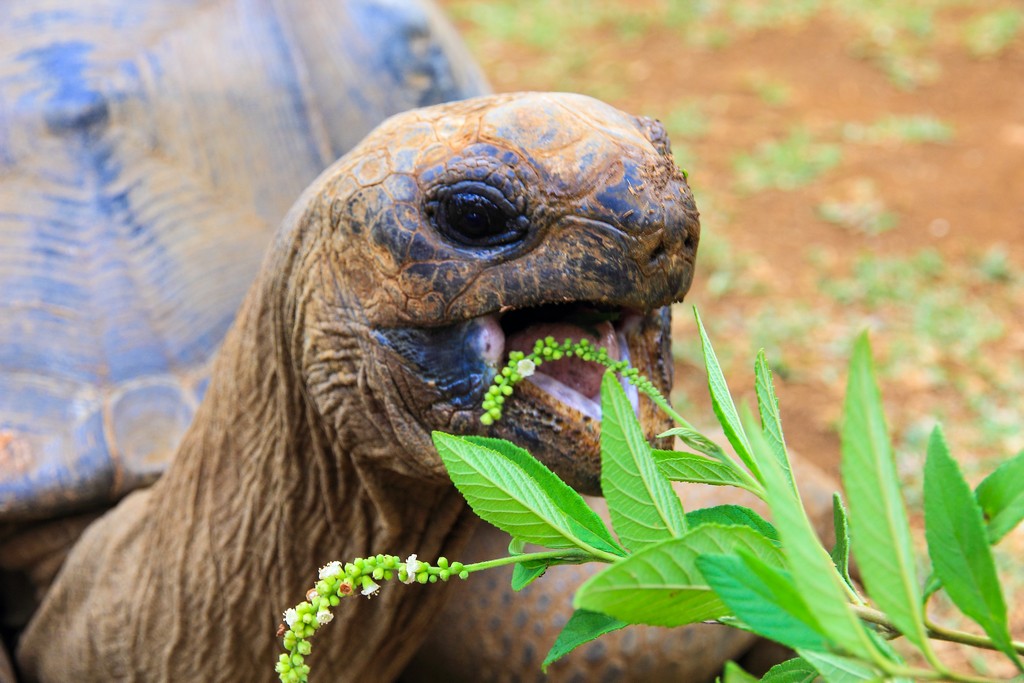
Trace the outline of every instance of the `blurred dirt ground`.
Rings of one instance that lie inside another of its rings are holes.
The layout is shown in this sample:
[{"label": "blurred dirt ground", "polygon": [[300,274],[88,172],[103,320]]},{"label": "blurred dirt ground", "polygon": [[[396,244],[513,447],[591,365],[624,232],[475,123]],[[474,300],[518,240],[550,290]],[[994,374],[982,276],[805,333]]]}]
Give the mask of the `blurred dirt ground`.
[{"label": "blurred dirt ground", "polygon": [[[1003,458],[1024,449],[1024,6],[1014,1],[940,0],[765,0],[499,1],[443,0],[496,90],[568,90],[594,95],[630,112],[656,117],[668,128],[679,165],[688,170],[702,214],[703,232],[694,292],[676,312],[677,405],[697,424],[712,419],[690,305],[698,306],[724,364],[734,393],[753,404],[752,361],[763,346],[776,372],[786,438],[793,448],[834,473],[839,449],[837,430],[850,345],[862,329],[870,330],[908,502],[919,509],[924,443],[935,422],[941,422],[969,480],[976,483]],[[1009,575],[1007,602],[1016,606],[1014,635],[1024,639],[1024,539],[1019,531],[1001,545],[998,560]],[[983,672],[1010,673],[998,660],[946,653]]]}]

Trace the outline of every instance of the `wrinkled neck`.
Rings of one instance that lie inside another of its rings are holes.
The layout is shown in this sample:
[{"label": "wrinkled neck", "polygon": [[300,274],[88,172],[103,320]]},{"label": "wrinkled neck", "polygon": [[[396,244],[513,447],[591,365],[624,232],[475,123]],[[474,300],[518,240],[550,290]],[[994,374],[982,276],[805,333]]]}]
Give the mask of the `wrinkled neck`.
[{"label": "wrinkled neck", "polygon": [[[206,397],[172,467],[153,491],[162,543],[188,545],[186,564],[211,564],[218,589],[197,585],[189,586],[190,602],[201,600],[215,610],[231,609],[233,620],[258,624],[260,629],[231,641],[237,656],[265,657],[275,649],[273,633],[283,608],[296,604],[315,581],[319,567],[333,560],[348,560],[377,553],[416,554],[425,559],[459,551],[467,519],[465,504],[452,486],[438,482],[428,483],[385,466],[405,456],[386,420],[374,415],[375,401],[365,393],[359,343],[346,337],[342,325],[332,331],[329,363],[301,374],[314,379],[302,380],[295,359],[323,341],[316,332],[294,326],[282,297],[296,297],[264,273],[251,292],[220,352]],[[360,648],[336,647],[346,678],[359,672],[395,675],[417,645],[445,593],[437,586],[425,591],[406,586],[386,586],[378,599],[352,598],[338,607],[338,619],[330,625],[337,643],[360,641]],[[332,417],[325,420],[310,394],[329,389]],[[202,575],[179,566],[183,582],[200,584]],[[317,657],[328,669],[334,654]],[[247,586],[250,590],[230,590],[232,585]]]}]

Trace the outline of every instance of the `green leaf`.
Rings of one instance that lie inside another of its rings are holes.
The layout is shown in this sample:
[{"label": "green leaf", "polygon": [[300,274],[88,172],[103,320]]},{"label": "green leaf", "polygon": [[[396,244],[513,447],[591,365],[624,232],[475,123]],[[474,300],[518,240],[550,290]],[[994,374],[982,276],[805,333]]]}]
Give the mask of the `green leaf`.
[{"label": "green leaf", "polygon": [[984,512],[987,520],[987,532],[990,544],[995,544],[1020,523],[1024,518],[1024,450],[1013,458],[1003,463],[993,472],[981,482],[976,491],[976,497]]},{"label": "green leaf", "polygon": [[781,566],[781,551],[759,533],[745,526],[726,526],[707,524],[691,530],[683,536],[648,547],[612,565],[586,581],[578,590],[574,599],[574,607],[599,611],[629,622],[665,626],[675,626],[717,618],[730,613],[724,604],[715,596],[697,565],[697,558],[706,553],[718,554],[735,552],[742,548],[771,566]]},{"label": "green leaf", "polygon": [[680,451],[654,450],[652,453],[660,472],[671,481],[689,482],[721,486],[732,486],[749,490],[749,486],[731,463],[723,463],[717,460],[712,460],[704,456]]},{"label": "green leaf", "polygon": [[763,349],[758,352],[755,364],[755,387],[763,434],[788,479],[792,482],[792,474],[782,429],[778,401],[775,391],[770,368]]},{"label": "green leaf", "polygon": [[633,551],[669,538],[679,536],[686,531],[686,522],[681,502],[669,483],[659,472],[633,409],[617,377],[611,373],[605,373],[601,387],[603,418],[600,440],[602,459],[601,486],[607,502],[613,526],[623,545]]},{"label": "green leaf", "polygon": [[722,679],[723,683],[757,683],[758,679],[754,676],[743,670],[741,666],[732,661],[728,661],[725,665]]},{"label": "green leaf", "polygon": [[830,555],[837,570],[844,581],[851,589],[855,590],[855,586],[849,574],[849,545],[848,516],[839,493],[833,493],[833,511],[834,531],[836,542]]},{"label": "green leaf", "polygon": [[828,683],[856,683],[866,681],[880,681],[889,679],[883,679],[882,674],[867,663],[833,654],[819,651],[799,650],[801,657],[816,669]]},{"label": "green leaf", "polygon": [[700,453],[727,465],[732,465],[732,462],[723,449],[704,435],[689,426],[670,428],[657,436],[660,438],[677,437],[685,444]]},{"label": "green leaf", "polygon": [[761,479],[757,466],[751,454],[750,444],[744,431],[719,363],[696,308],[693,308],[701,340],[712,406],[726,436],[736,453],[758,481]]},{"label": "green leaf", "polygon": [[769,669],[761,679],[761,683],[811,683],[818,678],[818,671],[804,659],[797,657],[778,664]]},{"label": "green leaf", "polygon": [[801,503],[798,490],[792,486],[763,436],[754,427],[754,418],[747,413],[753,449],[760,465],[769,505],[787,557],[787,565],[800,589],[800,597],[806,605],[812,605],[825,635],[838,646],[855,656],[869,658],[874,655],[874,650],[863,626],[850,609],[845,589],[829,555],[821,545]]},{"label": "green leaf", "polygon": [[511,586],[513,590],[517,592],[521,590],[543,575],[547,570],[549,566],[547,562],[535,560],[525,562],[521,562],[514,565],[511,581]]},{"label": "green leaf", "polygon": [[576,609],[557,637],[555,642],[542,664],[542,671],[546,673],[548,666],[581,645],[591,641],[604,634],[623,628],[627,623],[601,613],[582,609]]},{"label": "green leaf", "polygon": [[697,565],[715,592],[732,612],[758,634],[792,648],[824,649],[830,646],[817,619],[800,597],[800,592],[789,573],[781,569],[772,567],[739,550],[736,555],[705,554],[697,558]]},{"label": "green leaf", "polygon": [[466,438],[433,432],[433,442],[453,482],[479,517],[518,539],[550,548],[587,547],[571,530],[569,519],[537,481],[511,459],[504,457],[502,452],[478,444]]},{"label": "green leaf", "polygon": [[610,533],[606,531],[599,536],[586,527],[581,526],[576,520],[570,517],[568,520],[570,531],[580,540],[592,547],[601,550],[623,557],[627,555],[626,551],[620,546],[616,540],[613,545],[608,542],[607,537]]},{"label": "green leaf", "polygon": [[866,333],[856,340],[851,361],[841,434],[842,456],[841,470],[849,505],[853,547],[868,593],[881,610],[889,616],[897,629],[924,652],[931,651],[923,619],[921,598],[912,549],[908,521],[872,363],[870,347]]},{"label": "green leaf", "polygon": [[748,526],[772,541],[778,541],[778,534],[775,528],[755,511],[743,506],[728,504],[694,510],[686,513],[687,522],[691,529],[701,525],[711,523],[726,526]]},{"label": "green leaf", "polygon": [[992,640],[993,644],[1021,667],[1013,647],[1008,625],[1007,609],[986,535],[982,513],[969,486],[951,455],[940,428],[936,427],[929,440],[924,475],[925,534],[935,574],[942,582],[948,596],[961,611],[980,625]]},{"label": "green leaf", "polygon": [[626,552],[615,540],[599,515],[591,509],[580,495],[524,449],[506,440],[477,436],[464,436],[465,441],[497,452],[521,468],[537,483],[571,521],[587,530],[591,536],[572,528],[576,535],[589,544],[602,550],[623,556]]}]

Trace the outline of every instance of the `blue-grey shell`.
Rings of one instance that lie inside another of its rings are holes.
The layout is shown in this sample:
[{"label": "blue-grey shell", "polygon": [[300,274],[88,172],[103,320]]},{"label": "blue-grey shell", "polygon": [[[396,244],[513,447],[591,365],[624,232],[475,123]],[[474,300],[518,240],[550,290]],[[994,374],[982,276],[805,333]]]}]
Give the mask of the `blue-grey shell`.
[{"label": "blue-grey shell", "polygon": [[212,357],[256,271],[271,234],[306,184],[385,117],[400,110],[483,93],[487,87],[450,29],[426,0],[193,1],[109,0],[6,0],[0,13],[0,520],[41,518],[73,509],[107,504],[160,475],[202,396]]}]

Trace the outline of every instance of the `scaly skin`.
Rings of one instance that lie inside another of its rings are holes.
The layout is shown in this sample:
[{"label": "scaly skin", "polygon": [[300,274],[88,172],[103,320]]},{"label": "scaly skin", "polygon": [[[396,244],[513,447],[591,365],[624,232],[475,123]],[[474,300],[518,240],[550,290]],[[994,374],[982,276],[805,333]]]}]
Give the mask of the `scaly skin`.
[{"label": "scaly skin", "polygon": [[[486,97],[412,112],[390,119],[307,188],[286,220],[216,362],[211,385],[169,471],[150,489],[133,494],[90,527],[74,548],[20,642],[17,659],[28,681],[262,681],[272,677],[280,610],[302,596],[319,567],[328,561],[382,552],[457,557],[472,519],[428,441],[432,429],[510,437],[527,446],[577,487],[593,490],[598,475],[597,429],[577,411],[536,390],[509,402],[504,420],[483,431],[477,405],[501,357],[500,311],[575,301],[622,310],[635,322],[624,334],[635,366],[668,388],[667,304],[682,299],[691,282],[699,229],[690,190],[672,161],[660,126],[577,95],[527,94]],[[417,649],[446,597],[442,586],[387,589],[377,599],[345,601],[313,661],[324,680],[391,680]],[[482,195],[497,212],[490,222],[467,216],[465,202],[479,210]],[[643,403],[640,413],[650,434],[660,426]]]}]

